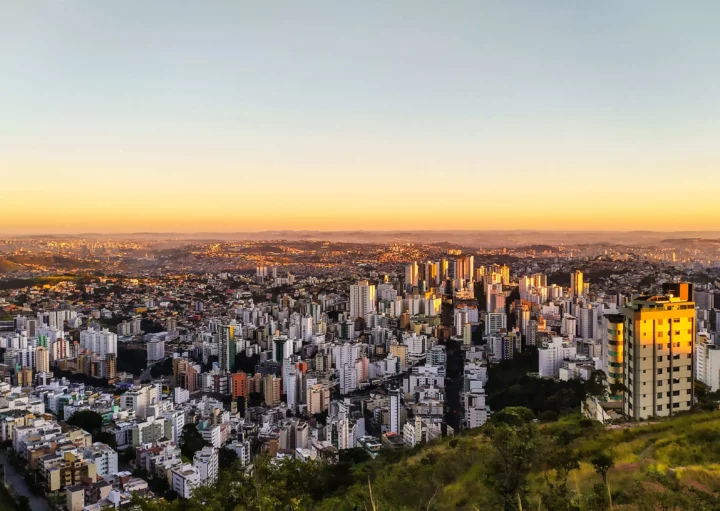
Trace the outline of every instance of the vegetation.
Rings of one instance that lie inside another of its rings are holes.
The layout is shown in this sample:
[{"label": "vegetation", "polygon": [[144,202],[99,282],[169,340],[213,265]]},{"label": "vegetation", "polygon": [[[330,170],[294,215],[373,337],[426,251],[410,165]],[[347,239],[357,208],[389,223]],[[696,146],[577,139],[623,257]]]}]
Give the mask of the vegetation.
[{"label": "vegetation", "polygon": [[55,285],[63,281],[69,281],[80,280],[80,277],[70,275],[68,276],[57,276],[41,277],[22,279],[4,279],[0,281],[0,290],[20,289],[30,287],[49,285]]},{"label": "vegetation", "polygon": [[538,370],[538,353],[535,347],[529,346],[520,353],[515,354],[513,359],[503,361],[489,368],[489,380],[486,388],[488,404],[493,411],[499,411],[506,407],[524,407],[532,410],[535,416],[543,420],[555,420],[561,416],[573,413],[587,394],[593,392],[594,379],[587,383],[579,380],[562,381],[536,377],[529,374]]},{"label": "vegetation", "polygon": [[193,498],[169,503],[149,503],[137,500],[138,509],[154,509],[166,511],[197,510],[318,510],[323,511],[366,510],[515,510],[519,509],[580,511],[621,510],[720,510],[720,411],[688,414],[646,425],[630,424],[610,429],[574,414],[548,424],[536,423],[531,409],[508,406],[483,427],[417,448],[400,451],[387,451],[373,461],[360,452],[343,454],[339,464],[329,466],[322,462],[301,463],[295,460],[273,463],[267,458],[257,458],[253,473],[247,473],[236,464],[220,471],[218,487],[197,490]]},{"label": "vegetation", "polygon": [[182,432],[182,437],[180,442],[181,454],[185,457],[191,460],[193,459],[195,453],[207,445],[209,445],[202,437],[195,424],[189,423],[184,426]]}]

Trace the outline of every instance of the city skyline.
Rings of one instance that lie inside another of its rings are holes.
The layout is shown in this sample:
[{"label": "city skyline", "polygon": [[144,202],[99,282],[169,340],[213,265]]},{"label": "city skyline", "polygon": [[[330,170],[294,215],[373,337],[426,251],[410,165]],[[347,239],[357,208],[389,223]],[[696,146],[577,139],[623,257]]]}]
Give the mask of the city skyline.
[{"label": "city skyline", "polygon": [[62,2],[16,3],[0,6],[0,64],[5,72],[0,99],[0,163],[7,192],[0,204],[1,234],[256,232],[268,230],[532,230],[709,231],[720,225],[720,210],[710,201],[690,200],[691,192],[720,186],[718,140],[720,111],[720,39],[714,24],[720,5],[712,2],[640,2],[573,5],[563,2],[456,2],[439,8],[431,2],[349,5],[314,1],[299,9],[214,1],[202,3],[118,3]]}]

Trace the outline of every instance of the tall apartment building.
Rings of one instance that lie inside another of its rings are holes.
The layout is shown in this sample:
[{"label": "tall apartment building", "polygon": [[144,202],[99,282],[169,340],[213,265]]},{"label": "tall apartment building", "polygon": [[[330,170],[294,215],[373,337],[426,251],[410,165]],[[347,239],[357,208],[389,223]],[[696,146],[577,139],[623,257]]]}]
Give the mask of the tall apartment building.
[{"label": "tall apartment building", "polygon": [[35,369],[37,373],[48,373],[50,370],[50,359],[48,349],[41,346],[36,348],[35,359]]},{"label": "tall apartment building", "polygon": [[611,386],[610,400],[618,400],[622,399],[622,394],[612,392],[612,384],[624,384],[624,376],[623,372],[624,358],[624,332],[625,316],[618,314],[612,314],[604,317],[605,333],[606,342],[604,347],[605,355],[603,362],[603,368],[606,372],[608,384]]},{"label": "tall apartment building", "polygon": [[695,305],[690,299],[689,284],[680,284],[676,291],[679,296],[672,294],[653,296],[637,296],[623,308],[624,324],[624,380],[627,388],[623,401],[624,414],[636,419],[644,419],[655,416],[669,416],[676,412],[689,410],[693,400],[693,367],[695,347]]},{"label": "tall apartment building", "polygon": [[239,373],[235,373],[231,375],[231,390],[233,401],[239,397],[247,399],[249,394],[249,387],[248,378],[247,373],[241,372]]},{"label": "tall apartment building", "polygon": [[498,333],[503,329],[507,329],[507,317],[505,313],[499,313],[491,312],[486,315],[485,326],[485,335],[492,335]]},{"label": "tall apartment building", "polygon": [[359,281],[358,284],[350,286],[350,318],[353,319],[360,317],[364,319],[366,315],[375,311],[375,286],[366,281]]},{"label": "tall apartment building", "polygon": [[695,358],[695,376],[697,380],[706,384],[712,392],[720,390],[720,346],[715,345],[712,341],[709,334],[705,333],[700,333],[697,338]]},{"label": "tall apartment building", "polygon": [[88,350],[92,353],[98,355],[103,358],[109,353],[117,354],[117,335],[107,329],[98,330],[94,329],[91,329],[80,332],[80,342],[83,348]]},{"label": "tall apartment building", "polygon": [[234,325],[218,325],[218,338],[219,366],[222,371],[227,372],[235,372],[236,368],[235,358],[236,354],[236,343],[234,337]]},{"label": "tall apartment building", "polygon": [[582,296],[584,291],[583,276],[583,272],[578,270],[574,271],[576,272],[571,273],[571,285],[570,287],[571,295],[577,297]]}]

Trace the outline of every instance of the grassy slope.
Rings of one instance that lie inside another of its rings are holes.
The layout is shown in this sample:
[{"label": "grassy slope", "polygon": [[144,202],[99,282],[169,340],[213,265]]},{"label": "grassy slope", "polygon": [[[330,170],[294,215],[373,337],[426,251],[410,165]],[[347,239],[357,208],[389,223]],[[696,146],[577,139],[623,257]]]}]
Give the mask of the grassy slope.
[{"label": "grassy slope", "polygon": [[[580,469],[571,472],[567,482],[570,491],[586,495],[603,479],[594,471],[590,461],[595,454],[604,451],[612,452],[617,464],[607,475],[616,502],[615,509],[638,509],[633,503],[632,491],[639,484],[650,492],[663,493],[663,482],[669,478],[678,482],[681,489],[694,489],[709,493],[720,492],[720,412],[687,415],[649,425],[632,426],[608,431],[597,425],[589,427],[575,415],[540,427],[541,438],[569,433],[574,439],[569,446],[580,454]],[[489,446],[486,437],[470,431],[465,434],[411,451],[398,462],[383,463],[377,460],[357,466],[355,481],[367,481],[368,475],[372,479],[375,498],[382,509],[469,509],[496,509],[497,503],[491,498],[482,478]],[[320,509],[351,509],[358,500],[369,504],[367,483],[360,482],[349,488],[346,496],[325,500]],[[539,492],[544,490],[544,475],[536,470],[530,476],[530,503],[539,502]]]}]

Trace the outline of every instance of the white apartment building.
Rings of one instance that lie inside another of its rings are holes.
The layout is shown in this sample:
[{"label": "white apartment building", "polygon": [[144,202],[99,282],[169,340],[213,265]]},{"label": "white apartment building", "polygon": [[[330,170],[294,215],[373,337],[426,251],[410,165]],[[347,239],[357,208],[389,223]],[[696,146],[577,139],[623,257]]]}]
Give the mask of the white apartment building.
[{"label": "white apartment building", "polygon": [[492,335],[498,333],[502,330],[507,328],[507,317],[505,313],[490,312],[486,315],[485,326],[485,335]]},{"label": "white apartment building", "polygon": [[197,470],[200,476],[201,484],[211,486],[215,484],[218,476],[219,458],[218,449],[214,447],[209,447],[207,446],[194,454],[193,465]]},{"label": "white apartment building", "polygon": [[549,343],[545,343],[538,349],[539,357],[539,374],[541,377],[558,378],[563,359],[575,359],[577,355],[577,350],[575,346],[566,339],[561,337],[554,337]]},{"label": "white apartment building", "polygon": [[80,333],[80,343],[83,348],[103,358],[108,354],[117,354],[117,335],[107,329],[98,330],[94,329],[88,329],[90,330],[85,330]]},{"label": "white apartment building", "polygon": [[104,477],[118,473],[118,456],[117,452],[107,445],[99,442],[95,442],[89,447],[85,448],[83,452],[83,457],[87,460],[94,463],[96,467],[96,475]]},{"label": "white apartment building", "polygon": [[376,293],[375,286],[366,281],[359,281],[358,284],[350,286],[350,319],[355,319],[359,317],[364,318],[370,313],[375,312],[375,297]]},{"label": "white apartment building", "polygon": [[400,406],[401,408],[400,394],[399,390],[392,390],[389,392],[390,408],[390,432],[396,433],[400,433]]},{"label": "white apartment building", "polygon": [[697,337],[695,356],[695,378],[709,387],[712,393],[720,389],[720,347],[716,346],[712,341],[709,334],[704,332],[698,334]]},{"label": "white apartment building", "polygon": [[165,358],[165,341],[162,339],[155,338],[146,343],[147,349],[147,360],[149,364]]},{"label": "white apartment building", "polygon": [[193,465],[185,464],[172,470],[172,476],[171,487],[181,498],[189,499],[192,495],[193,490],[201,485],[201,479],[199,471]]},{"label": "white apartment building", "polygon": [[484,390],[485,389],[479,388],[463,393],[464,405],[464,416],[465,426],[470,429],[479,427],[486,423],[488,418],[488,409],[486,405],[486,398]]}]

